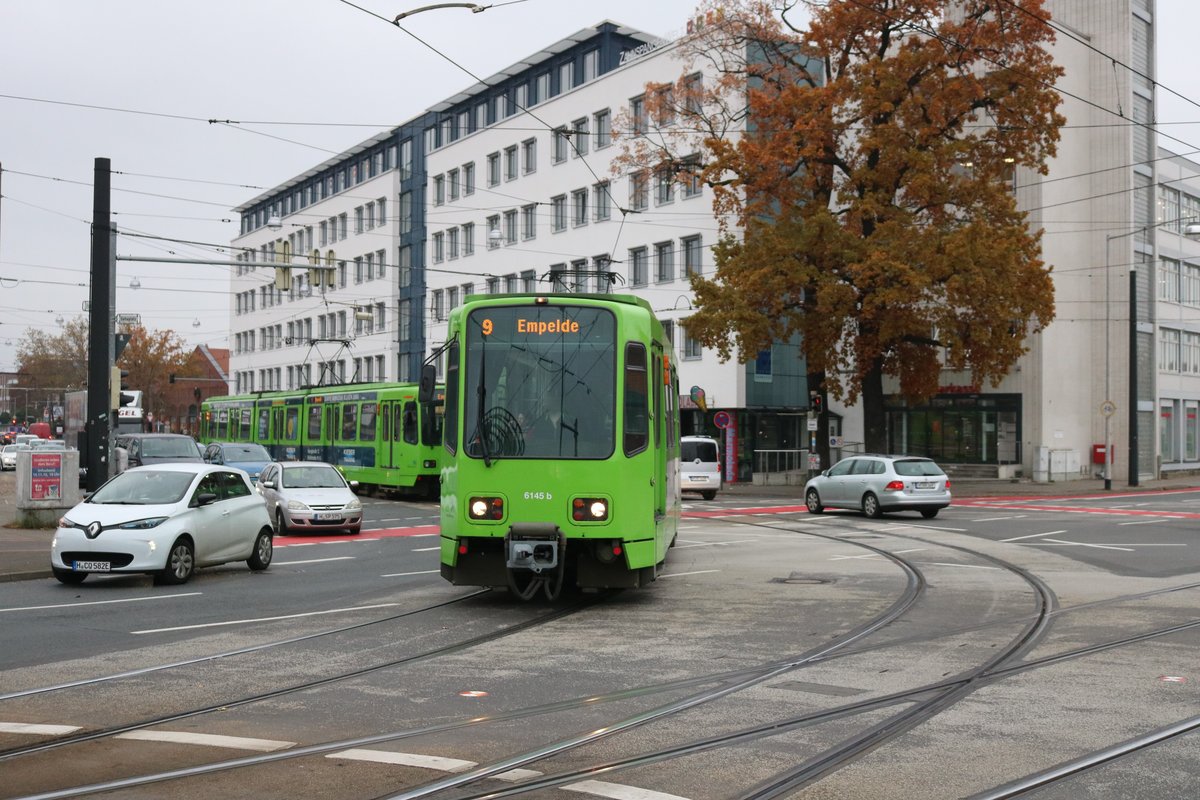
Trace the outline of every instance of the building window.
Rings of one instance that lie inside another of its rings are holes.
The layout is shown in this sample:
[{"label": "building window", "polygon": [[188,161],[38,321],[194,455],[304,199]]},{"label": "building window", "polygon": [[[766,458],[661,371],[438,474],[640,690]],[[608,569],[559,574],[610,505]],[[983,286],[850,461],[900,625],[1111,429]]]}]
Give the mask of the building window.
[{"label": "building window", "polygon": [[447,307],[447,311],[452,311],[458,306],[458,287],[450,287],[446,289]]},{"label": "building window", "polygon": [[672,172],[668,169],[658,169],[655,174],[656,180],[656,204],[661,205],[673,202],[673,198],[674,185]]},{"label": "building window", "polygon": [[610,145],[612,140],[611,127],[611,117],[609,109],[605,109],[595,113],[593,117],[594,126],[595,145],[596,149],[601,149]]},{"label": "building window", "polygon": [[536,204],[532,204],[523,207],[521,211],[522,215],[522,239],[529,240],[536,238],[536,216],[537,208]]},{"label": "building window", "polygon": [[[354,280],[355,284],[361,284],[363,281],[363,261],[362,257],[356,257],[354,260]],[[435,234],[435,260],[440,260],[436,258],[437,245],[439,244],[438,238],[441,234]]]},{"label": "building window", "polygon": [[572,194],[573,204],[573,223],[576,228],[587,224],[589,220],[588,213],[588,189],[576,189]]},{"label": "building window", "polygon": [[599,50],[594,49],[584,54],[583,59],[583,82],[588,82],[593,80],[599,75]]},{"label": "building window", "polygon": [[437,175],[434,179],[434,204],[438,206],[445,204],[445,179],[443,175]]},{"label": "building window", "polygon": [[[439,263],[445,260],[444,239],[444,234],[440,232],[433,233],[433,248],[432,259],[434,263]],[[357,270],[359,260],[356,258],[356,268]],[[356,278],[356,282],[359,282]]]},{"label": "building window", "polygon": [[528,94],[528,83],[522,83],[516,87],[515,92],[513,113],[517,113],[525,111],[529,107]]},{"label": "building window", "polygon": [[449,199],[452,201],[459,199],[461,190],[460,177],[460,169],[450,169],[447,174],[449,187]]},{"label": "building window", "polygon": [[535,104],[543,102],[550,97],[550,73],[548,72],[537,76],[535,83],[535,94],[531,101]]},{"label": "building window", "polygon": [[1159,299],[1168,302],[1180,302],[1180,280],[1181,276],[1180,261],[1164,258],[1159,270]]},{"label": "building window", "polygon": [[367,253],[364,258],[364,278],[368,281],[373,280],[375,276],[374,261],[374,253]]},{"label": "building window", "polygon": [[459,256],[459,229],[455,227],[446,230],[447,242],[447,253],[448,259],[457,259]]},{"label": "building window", "polygon": [[633,127],[633,133],[636,135],[642,135],[646,133],[648,126],[644,97],[637,97],[630,100],[630,109]]},{"label": "building window", "polygon": [[647,269],[648,261],[648,253],[647,248],[643,247],[629,249],[629,278],[631,286],[643,286],[647,284],[648,280],[648,273]]},{"label": "building window", "polygon": [[518,220],[518,213],[515,209],[504,212],[504,234],[505,244],[515,244],[517,240]]},{"label": "building window", "polygon": [[649,184],[648,173],[644,170],[640,170],[630,175],[630,208],[633,210],[645,210],[649,205]]},{"label": "building window", "polygon": [[609,181],[603,181],[594,185],[593,190],[593,201],[595,220],[602,221],[610,219],[611,215],[611,200],[610,185]]},{"label": "building window", "polygon": [[488,104],[486,100],[485,102],[478,104],[475,109],[475,129],[480,130],[488,126]]},{"label": "building window", "polygon": [[536,273],[532,270],[527,270],[521,273],[522,291],[528,293],[534,293],[536,290]]},{"label": "building window", "polygon": [[433,291],[432,295],[433,299],[432,310],[432,316],[434,321],[442,321],[445,317],[444,294],[442,290],[438,289]]},{"label": "building window", "polygon": [[498,238],[491,235],[493,231],[499,232],[500,228],[500,215],[493,215],[486,218],[487,231],[486,236],[487,237],[486,246],[489,250],[497,248],[499,244]]},{"label": "building window", "polygon": [[673,242],[662,242],[654,245],[656,262],[656,282],[668,282],[674,280],[673,246]]},{"label": "building window", "polygon": [[1180,356],[1181,332],[1175,329],[1161,328],[1159,338],[1159,371],[1176,373],[1180,371]]},{"label": "building window", "polygon": [[566,195],[559,195],[551,198],[552,208],[552,231],[557,232],[565,230],[567,226],[567,200]]},{"label": "building window", "polygon": [[470,162],[462,166],[462,171],[463,195],[468,196],[473,194],[475,190],[475,181],[474,162]]},{"label": "building window", "polygon": [[412,139],[401,142],[400,147],[399,176],[401,180],[406,180],[411,179],[412,175],[413,162]]},{"label": "building window", "polygon": [[698,275],[702,273],[702,241],[699,235],[685,238],[681,240],[683,255],[684,276]]},{"label": "building window", "polygon": [[589,135],[588,126],[588,120],[587,117],[575,120],[572,124],[572,142],[574,146],[574,156],[579,157],[586,155],[588,151],[588,139]]},{"label": "building window", "polygon": [[462,226],[462,249],[464,257],[473,255],[474,251],[474,235],[475,227],[474,223],[467,223]]},{"label": "building window", "polygon": [[574,88],[574,61],[561,64],[558,71],[559,77],[559,94]]},{"label": "building window", "polygon": [[702,195],[702,187],[700,174],[701,168],[698,156],[693,155],[683,160],[678,178],[682,188],[682,198],[687,199]]},{"label": "building window", "polygon": [[567,158],[568,142],[567,138],[568,134],[566,129],[561,127],[553,130],[552,135],[552,159],[554,164],[563,163]]},{"label": "building window", "polygon": [[536,171],[536,139],[527,139],[522,144],[522,154],[523,170],[524,174],[529,174]]},{"label": "building window", "polygon": [[687,360],[702,359],[702,347],[699,341],[688,334],[686,327],[682,327],[683,336],[682,351],[683,358]]},{"label": "building window", "polygon": [[487,156],[487,179],[489,187],[499,185],[500,181],[500,155],[497,151]]},{"label": "building window", "polygon": [[404,192],[399,195],[398,208],[399,233],[403,235],[412,233],[413,227],[413,217],[412,192]]},{"label": "building window", "polygon": [[355,234],[361,234],[364,230],[364,210],[362,206],[354,208],[355,224]]},{"label": "building window", "polygon": [[505,178],[506,181],[511,181],[516,179],[518,175],[518,149],[516,145],[506,148],[504,152]]}]

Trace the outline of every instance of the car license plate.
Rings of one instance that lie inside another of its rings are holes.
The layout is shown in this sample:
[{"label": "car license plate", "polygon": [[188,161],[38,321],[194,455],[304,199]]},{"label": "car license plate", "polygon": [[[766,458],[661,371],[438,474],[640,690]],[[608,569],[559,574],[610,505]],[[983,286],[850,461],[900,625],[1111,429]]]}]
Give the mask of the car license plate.
[{"label": "car license plate", "polygon": [[702,475],[695,475],[697,476],[692,476],[692,480],[695,482],[707,482],[709,477]]},{"label": "car license plate", "polygon": [[314,519],[318,521],[326,521],[338,519],[342,517],[341,512],[326,512],[322,513],[314,513]]},{"label": "car license plate", "polygon": [[936,482],[930,481],[918,481],[913,484],[915,489],[931,489],[936,488]]},{"label": "car license plate", "polygon": [[97,572],[107,572],[111,570],[111,566],[110,562],[104,561],[75,561],[72,568],[76,571]]}]

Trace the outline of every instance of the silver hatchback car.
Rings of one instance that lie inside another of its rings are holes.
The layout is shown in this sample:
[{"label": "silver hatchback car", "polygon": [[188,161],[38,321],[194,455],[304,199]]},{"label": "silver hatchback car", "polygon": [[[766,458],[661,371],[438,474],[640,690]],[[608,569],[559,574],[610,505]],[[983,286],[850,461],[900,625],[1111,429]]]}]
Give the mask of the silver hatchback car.
[{"label": "silver hatchback car", "polygon": [[887,511],[918,510],[924,518],[932,518],[951,503],[950,480],[939,466],[930,459],[919,457],[863,454],[846,458],[807,482],[805,489],[805,503],[809,513],[820,514],[826,507],[859,510],[868,517],[876,518]]}]

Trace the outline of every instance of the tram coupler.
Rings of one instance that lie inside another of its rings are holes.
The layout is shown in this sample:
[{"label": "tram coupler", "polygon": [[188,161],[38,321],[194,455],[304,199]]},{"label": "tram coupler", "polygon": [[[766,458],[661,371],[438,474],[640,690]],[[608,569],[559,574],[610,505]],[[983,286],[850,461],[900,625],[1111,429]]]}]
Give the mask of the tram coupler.
[{"label": "tram coupler", "polygon": [[552,523],[522,523],[513,525],[505,539],[506,565],[507,569],[525,569],[537,573],[556,568],[559,563],[559,554],[563,547],[563,537],[557,526]]}]

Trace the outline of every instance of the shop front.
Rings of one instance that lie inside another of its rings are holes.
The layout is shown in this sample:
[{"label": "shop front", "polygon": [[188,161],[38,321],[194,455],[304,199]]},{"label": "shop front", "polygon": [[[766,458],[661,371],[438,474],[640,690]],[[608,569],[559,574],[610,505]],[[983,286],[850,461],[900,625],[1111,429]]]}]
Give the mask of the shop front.
[{"label": "shop front", "polygon": [[945,464],[977,464],[1000,465],[1021,463],[1021,395],[1015,394],[941,393],[922,405],[907,406],[894,400],[885,403],[887,422],[888,449],[889,453],[925,456]]}]

